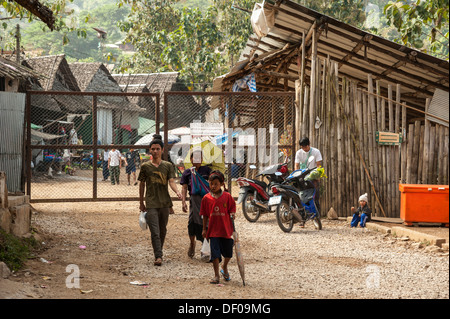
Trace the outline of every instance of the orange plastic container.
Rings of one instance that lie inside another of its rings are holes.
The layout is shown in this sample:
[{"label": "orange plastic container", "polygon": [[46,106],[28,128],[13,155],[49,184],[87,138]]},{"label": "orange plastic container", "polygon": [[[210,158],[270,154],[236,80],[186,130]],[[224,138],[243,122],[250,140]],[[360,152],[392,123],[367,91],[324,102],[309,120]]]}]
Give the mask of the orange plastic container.
[{"label": "orange plastic container", "polygon": [[432,185],[410,184],[399,184],[399,189],[401,192],[401,206],[400,217],[406,225],[412,225],[412,223],[441,223],[448,227],[449,225],[449,185]]}]

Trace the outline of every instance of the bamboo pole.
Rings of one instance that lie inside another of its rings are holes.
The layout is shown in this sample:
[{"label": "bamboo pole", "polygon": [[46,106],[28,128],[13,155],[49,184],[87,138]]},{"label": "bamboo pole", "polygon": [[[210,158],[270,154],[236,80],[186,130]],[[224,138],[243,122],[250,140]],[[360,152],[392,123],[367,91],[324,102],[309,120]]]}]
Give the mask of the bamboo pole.
[{"label": "bamboo pole", "polygon": [[442,160],[445,165],[444,166],[444,171],[443,175],[444,175],[443,183],[444,185],[448,185],[449,183],[449,142],[448,144],[449,138],[449,129],[450,128],[446,127],[444,129],[444,141],[448,141],[445,143],[444,144],[444,152]]},{"label": "bamboo pole", "polygon": [[[423,152],[422,183],[427,184],[428,184],[428,180],[429,158],[429,154],[430,150],[429,146],[430,136],[430,127],[431,125],[429,120],[425,117],[424,134],[424,142],[423,140],[424,145]],[[430,102],[430,98],[426,99],[425,111],[427,112],[429,107]]]},{"label": "bamboo pole", "polygon": [[308,104],[309,98],[309,86],[306,85],[304,89],[304,103],[303,110],[302,129],[302,135],[299,137],[302,138],[308,135],[308,130],[309,124],[308,126],[309,110],[309,102]]},{"label": "bamboo pole", "polygon": [[431,126],[430,129],[429,149],[428,168],[428,179],[427,184],[436,184],[436,180],[433,178],[435,177],[433,164],[434,164],[435,144],[435,139],[436,133],[435,135],[436,130],[436,126]]},{"label": "bamboo pole", "polygon": [[[359,146],[361,150],[363,147],[363,125],[362,104],[362,97],[363,93],[357,90],[356,89],[357,101],[357,113],[359,137]],[[359,157],[357,157],[358,159],[359,166],[360,170],[359,179],[359,193],[361,194],[365,193],[364,178],[364,170],[363,163]]]},{"label": "bamboo pole", "polygon": [[[385,217],[386,217],[385,213],[378,196],[372,179],[365,163],[363,163],[364,165],[365,170],[374,194],[376,199],[376,202],[379,206],[384,216]],[[353,144],[357,149],[359,157],[362,159],[362,156],[359,148],[353,133],[351,132],[351,128],[350,124],[345,116],[344,117],[345,121],[347,125],[347,128],[350,133],[353,143]],[[338,96],[338,94],[333,81],[333,90],[336,96]],[[339,99],[338,98],[339,104],[339,108],[342,109],[343,107]]]},{"label": "bamboo pole", "polygon": [[[339,106],[341,102],[339,94],[337,90],[335,92],[336,101],[339,103],[336,103],[336,111],[337,133],[337,166],[338,168],[337,173],[337,177],[338,195],[337,200],[338,206],[341,210],[343,207],[343,192],[342,188],[343,182],[343,176],[344,170],[343,163],[344,153],[343,155],[342,131],[343,133],[342,124],[342,114],[343,110]],[[339,87],[338,85],[339,81],[338,76],[338,67],[336,62],[335,65],[335,75],[334,73],[335,78],[332,82],[335,86]]]},{"label": "bamboo pole", "polygon": [[310,86],[309,117],[309,124],[308,135],[311,143],[313,146],[315,142],[314,139],[314,110],[316,103],[316,81],[317,71],[316,73],[317,66],[317,62],[316,55],[317,51],[316,32],[313,32],[312,41],[312,48],[311,61],[310,82]]},{"label": "bamboo pole", "polygon": [[[400,168],[400,177],[401,183],[405,183],[406,181],[406,172],[407,156],[408,156],[407,152],[406,143],[402,143],[400,146],[400,161],[401,159]],[[406,130],[407,126],[406,119],[407,118],[406,113],[406,108],[402,107],[402,116],[401,133],[403,137],[403,140],[406,140],[407,135]]]},{"label": "bamboo pole", "polygon": [[417,183],[420,184],[424,184],[422,183],[422,179],[423,159],[423,155],[422,157],[424,146],[424,125],[421,125],[420,128],[420,134],[419,147],[419,151],[417,155],[419,159],[418,164]]},{"label": "bamboo pole", "polygon": [[444,164],[446,167],[447,163],[443,161],[444,155],[444,126],[440,124],[439,129],[439,141],[438,158],[437,156],[438,162],[437,170],[438,174],[438,184],[443,184],[444,170]]},{"label": "bamboo pole", "polygon": [[408,184],[412,184],[412,175],[411,171],[412,167],[412,158],[414,143],[414,124],[410,124],[409,127],[408,132],[407,145],[406,174],[406,178],[405,182]]},{"label": "bamboo pole", "polygon": [[[400,211],[400,206],[398,186],[399,182],[400,174],[400,146],[395,146],[395,159],[393,163],[394,163],[395,167],[395,198],[394,196],[395,204],[395,209],[396,211]],[[395,120],[395,132],[398,133],[400,132],[400,107],[401,87],[398,83],[396,86],[396,97]]]},{"label": "bamboo pole", "polygon": [[[330,161],[332,152],[331,126],[330,91],[329,79],[330,65],[330,60],[329,55],[325,62],[324,74],[325,92],[326,96],[325,103],[325,116],[324,120],[325,130],[325,143],[326,143],[324,151],[328,150],[328,154],[326,156],[328,160],[324,162],[324,167],[329,177],[332,169],[333,163],[334,162]],[[331,208],[332,206],[332,201],[331,194],[334,189],[330,187],[330,179],[328,178],[326,182],[326,191],[325,195],[326,199],[326,206],[324,207]]]},{"label": "bamboo pole", "polygon": [[414,185],[418,183],[418,160],[420,144],[420,131],[421,123],[418,119],[414,125],[414,133],[413,150],[411,162],[412,167],[411,170],[411,181]]}]

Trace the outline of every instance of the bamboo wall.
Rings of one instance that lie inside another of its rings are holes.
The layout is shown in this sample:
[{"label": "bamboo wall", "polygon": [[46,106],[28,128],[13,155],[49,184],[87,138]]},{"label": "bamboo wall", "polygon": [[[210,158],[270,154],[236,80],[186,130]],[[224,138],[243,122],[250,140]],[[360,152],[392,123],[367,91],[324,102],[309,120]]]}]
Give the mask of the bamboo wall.
[{"label": "bamboo wall", "polygon": [[[401,85],[388,86],[388,96],[382,96],[379,81],[373,81],[372,76],[368,74],[368,89],[361,89],[353,82],[339,76],[337,62],[317,59],[313,64],[310,83],[297,82],[296,99],[297,111],[296,134],[297,140],[304,136],[309,136],[312,146],[318,148],[322,154],[325,171],[328,177],[323,180],[325,191],[321,198],[322,213],[325,215],[332,206],[340,217],[351,216],[350,207],[358,205],[359,196],[367,192],[369,196],[369,204],[375,216],[386,217],[400,217],[400,198],[399,183],[418,184],[448,184],[449,176],[448,146],[449,136],[449,128],[424,119],[408,122],[408,106],[401,102]],[[395,146],[380,145],[376,142],[375,135],[377,131],[403,133],[403,143]]]}]

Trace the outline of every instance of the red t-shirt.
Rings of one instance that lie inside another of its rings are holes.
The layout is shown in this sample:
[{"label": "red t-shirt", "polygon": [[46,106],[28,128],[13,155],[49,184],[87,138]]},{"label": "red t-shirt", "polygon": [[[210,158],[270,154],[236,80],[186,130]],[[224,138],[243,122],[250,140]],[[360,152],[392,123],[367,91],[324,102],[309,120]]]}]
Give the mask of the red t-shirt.
[{"label": "red t-shirt", "polygon": [[215,198],[209,193],[204,196],[201,203],[200,214],[201,215],[209,217],[209,223],[206,238],[215,237],[231,238],[233,233],[233,228],[231,219],[230,214],[236,212],[236,204],[234,200],[231,195],[227,192],[223,192],[219,198]]}]

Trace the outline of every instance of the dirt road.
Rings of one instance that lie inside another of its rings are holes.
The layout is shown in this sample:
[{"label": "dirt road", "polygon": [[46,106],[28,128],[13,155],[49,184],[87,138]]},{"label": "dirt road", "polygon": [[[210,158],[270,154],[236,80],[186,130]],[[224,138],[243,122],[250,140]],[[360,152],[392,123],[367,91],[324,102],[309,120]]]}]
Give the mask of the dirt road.
[{"label": "dirt road", "polygon": [[[255,223],[247,222],[238,209],[236,227],[240,235],[246,268],[246,287],[242,285],[234,257],[229,267],[232,280],[218,285],[208,284],[213,275],[212,264],[201,261],[199,251],[201,246],[198,241],[195,258],[191,259],[187,256],[188,245],[187,226],[188,215],[181,212],[181,202],[175,202],[175,214],[170,216],[167,238],[164,249],[164,264],[160,267],[154,266],[149,232],[140,230],[138,223],[138,202],[100,202],[92,203],[34,204],[33,225],[42,243],[42,249],[36,258],[29,260],[27,266],[6,280],[0,281],[0,298],[97,299],[173,299],[241,299],[370,298],[449,298],[449,262],[448,253],[429,253],[412,245],[380,233],[349,228],[347,221],[335,220],[323,220],[323,230],[317,232],[310,223],[304,229],[297,226],[288,234],[282,232],[278,226],[274,215],[264,215]],[[135,285],[130,283],[138,281],[146,285]]]}]

